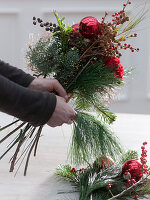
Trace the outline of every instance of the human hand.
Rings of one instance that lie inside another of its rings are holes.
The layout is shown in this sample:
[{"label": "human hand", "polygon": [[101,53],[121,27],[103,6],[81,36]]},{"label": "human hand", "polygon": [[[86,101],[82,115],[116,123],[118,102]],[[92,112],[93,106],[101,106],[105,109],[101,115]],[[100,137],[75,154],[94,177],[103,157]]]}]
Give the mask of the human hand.
[{"label": "human hand", "polygon": [[56,95],[57,100],[55,109],[51,117],[47,123],[47,125],[51,126],[52,127],[60,126],[65,123],[67,124],[71,124],[75,119],[76,121],[76,114],[75,110],[70,107],[69,104],[67,104],[64,98],[57,96]]},{"label": "human hand", "polygon": [[35,90],[43,91],[52,92],[59,95],[59,96],[64,98],[66,101],[67,102],[69,101],[72,96],[72,94],[68,94],[68,96],[65,90],[59,82],[60,81],[55,80],[57,79],[45,78],[35,78],[30,84],[28,87],[29,88]]}]

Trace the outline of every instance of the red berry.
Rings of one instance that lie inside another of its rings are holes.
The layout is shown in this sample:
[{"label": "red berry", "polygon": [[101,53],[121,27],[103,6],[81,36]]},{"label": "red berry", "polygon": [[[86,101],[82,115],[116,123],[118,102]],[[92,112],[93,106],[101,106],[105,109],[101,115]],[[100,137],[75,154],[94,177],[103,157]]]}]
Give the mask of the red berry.
[{"label": "red berry", "polygon": [[143,146],[141,146],[141,149],[144,150],[146,148]]},{"label": "red berry", "polygon": [[106,15],[108,15],[108,12],[105,12]]},{"label": "red berry", "polygon": [[121,44],[119,41],[118,43],[119,47]]},{"label": "red berry", "polygon": [[123,4],[124,8],[126,5],[127,4]]},{"label": "red berry", "polygon": [[124,45],[125,46],[127,46],[126,42]]},{"label": "red berry", "polygon": [[131,2],[128,3],[131,4]]},{"label": "red berry", "polygon": [[108,184],[108,187],[111,188],[111,186],[112,185]]},{"label": "red berry", "polygon": [[132,183],[136,184],[134,183],[136,183],[135,179],[131,179]]},{"label": "red berry", "polygon": [[140,197],[137,195],[135,195],[135,199],[138,199]]},{"label": "red berry", "polygon": [[147,145],[147,142],[143,142],[143,145]]},{"label": "red berry", "polygon": [[130,37],[133,37],[133,35],[130,35]]},{"label": "red berry", "polygon": [[134,33],[135,38],[137,35],[137,33]]},{"label": "red berry", "polygon": [[75,172],[78,171],[74,168],[73,168],[69,171],[71,172]]},{"label": "red berry", "polygon": [[106,186],[106,189],[109,190],[109,188],[110,187]]},{"label": "red berry", "polygon": [[131,183],[131,180],[129,179],[126,181],[129,183]]},{"label": "red berry", "polygon": [[113,13],[112,17],[116,16],[114,15]]},{"label": "red berry", "polygon": [[134,52],[134,50],[131,51]]}]

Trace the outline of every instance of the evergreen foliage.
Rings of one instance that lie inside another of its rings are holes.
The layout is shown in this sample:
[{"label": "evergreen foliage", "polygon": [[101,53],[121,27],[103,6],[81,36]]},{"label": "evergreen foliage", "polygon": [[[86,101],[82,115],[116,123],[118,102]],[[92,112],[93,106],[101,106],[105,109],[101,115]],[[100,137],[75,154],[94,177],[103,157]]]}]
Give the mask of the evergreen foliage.
[{"label": "evergreen foliage", "polygon": [[123,164],[127,161],[131,159],[139,160],[138,159],[138,153],[136,151],[132,150],[128,150],[125,154],[122,155],[121,162]]},{"label": "evergreen foliage", "polygon": [[71,159],[73,163],[80,164],[88,162],[91,160],[96,159],[97,155],[107,155],[114,159],[114,160],[122,154],[122,149],[118,140],[111,130],[109,130],[107,126],[93,116],[90,115],[86,113],[78,113],[76,122],[74,123],[74,127],[72,139],[71,150]]},{"label": "evergreen foliage", "polygon": [[[74,183],[76,190],[71,192],[79,192],[79,200],[90,200],[92,196],[92,200],[107,200],[111,198],[112,196],[111,194],[106,188],[108,184],[111,184],[111,191],[114,196],[120,193],[128,188],[129,187],[125,186],[125,182],[122,176],[122,168],[121,164],[117,163],[110,167],[102,169],[98,174],[93,165],[89,165],[86,169],[77,171],[72,173],[71,170],[71,166],[65,165],[58,166],[57,171],[56,169],[56,174],[61,180],[68,181],[72,183]],[[116,199],[123,200],[124,200],[128,197],[129,197],[134,200],[135,192],[137,192],[139,196],[142,196],[146,194],[150,194],[150,183],[149,179],[144,179],[142,183],[137,185],[134,189],[130,189],[124,193],[124,195]]]},{"label": "evergreen foliage", "polygon": [[[101,115],[105,122],[112,123],[116,118],[115,114],[110,111],[108,107],[107,107],[102,103],[102,99],[106,96],[111,98],[110,93],[117,87],[123,85],[123,82],[114,76],[114,75],[110,69],[104,65],[103,61],[98,61],[93,64],[89,63],[86,67],[82,66],[80,62],[78,64],[79,58],[79,53],[77,49],[70,49],[64,54],[61,50],[60,40],[58,43],[58,38],[52,39],[40,39],[38,43],[36,43],[35,47],[30,49],[27,53],[27,57],[29,61],[31,68],[36,70],[44,75],[48,76],[50,74],[59,81],[62,85],[67,91],[67,92],[74,93],[75,100],[76,106],[76,110],[91,111],[93,108]],[[51,58],[51,61],[48,59]]]}]

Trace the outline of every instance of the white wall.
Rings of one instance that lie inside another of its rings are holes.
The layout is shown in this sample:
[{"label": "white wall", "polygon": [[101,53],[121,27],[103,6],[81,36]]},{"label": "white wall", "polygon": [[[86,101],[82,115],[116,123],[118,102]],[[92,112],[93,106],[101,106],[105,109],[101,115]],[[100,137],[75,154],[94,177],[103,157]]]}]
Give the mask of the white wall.
[{"label": "white wall", "polygon": [[[32,16],[40,17],[46,20],[47,19],[54,21],[54,16],[50,12],[54,9],[56,9],[60,15],[66,17],[66,23],[71,24],[78,22],[84,17],[90,15],[94,16],[100,19],[103,15],[105,10],[109,12],[109,13],[120,10],[122,8],[122,4],[127,1],[113,0],[84,0],[80,1],[78,0],[74,1],[70,0],[54,0],[42,0],[44,1],[36,0],[28,0],[24,1],[18,0],[0,0],[0,58],[8,62],[17,67],[27,70],[25,63],[24,57],[27,46],[29,39],[29,33],[40,33],[41,29],[36,26],[32,25]],[[131,77],[127,81],[128,83],[122,91],[118,101],[116,100],[111,106],[112,110],[116,112],[143,113],[150,114],[150,57],[149,38],[150,32],[149,25],[150,17],[137,28],[141,30],[138,32],[138,38],[134,39],[128,42],[138,47],[142,50],[138,53],[130,54],[128,50],[122,59],[122,65],[135,68],[133,72]],[[135,5],[141,5],[140,8],[144,7],[144,0],[140,1],[141,0],[131,0],[134,7],[131,11],[135,13],[139,11],[135,9]],[[147,4],[147,9],[149,6]]]}]

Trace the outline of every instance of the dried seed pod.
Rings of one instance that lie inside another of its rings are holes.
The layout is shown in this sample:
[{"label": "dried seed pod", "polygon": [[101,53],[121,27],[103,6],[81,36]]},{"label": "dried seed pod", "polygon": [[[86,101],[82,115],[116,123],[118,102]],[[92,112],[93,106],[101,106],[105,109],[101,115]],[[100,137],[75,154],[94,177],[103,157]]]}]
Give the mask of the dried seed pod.
[{"label": "dried seed pod", "polygon": [[51,29],[48,27],[46,27],[45,30],[48,31]]},{"label": "dried seed pod", "polygon": [[40,24],[41,23],[41,19],[39,18],[37,18],[37,20]]},{"label": "dried seed pod", "polygon": [[52,26],[51,28],[50,26],[50,32],[54,31],[53,30]]},{"label": "dried seed pod", "polygon": [[48,26],[49,26],[49,22],[46,22],[45,25]]},{"label": "dried seed pod", "polygon": [[36,17],[34,15],[33,20],[36,20]]}]

